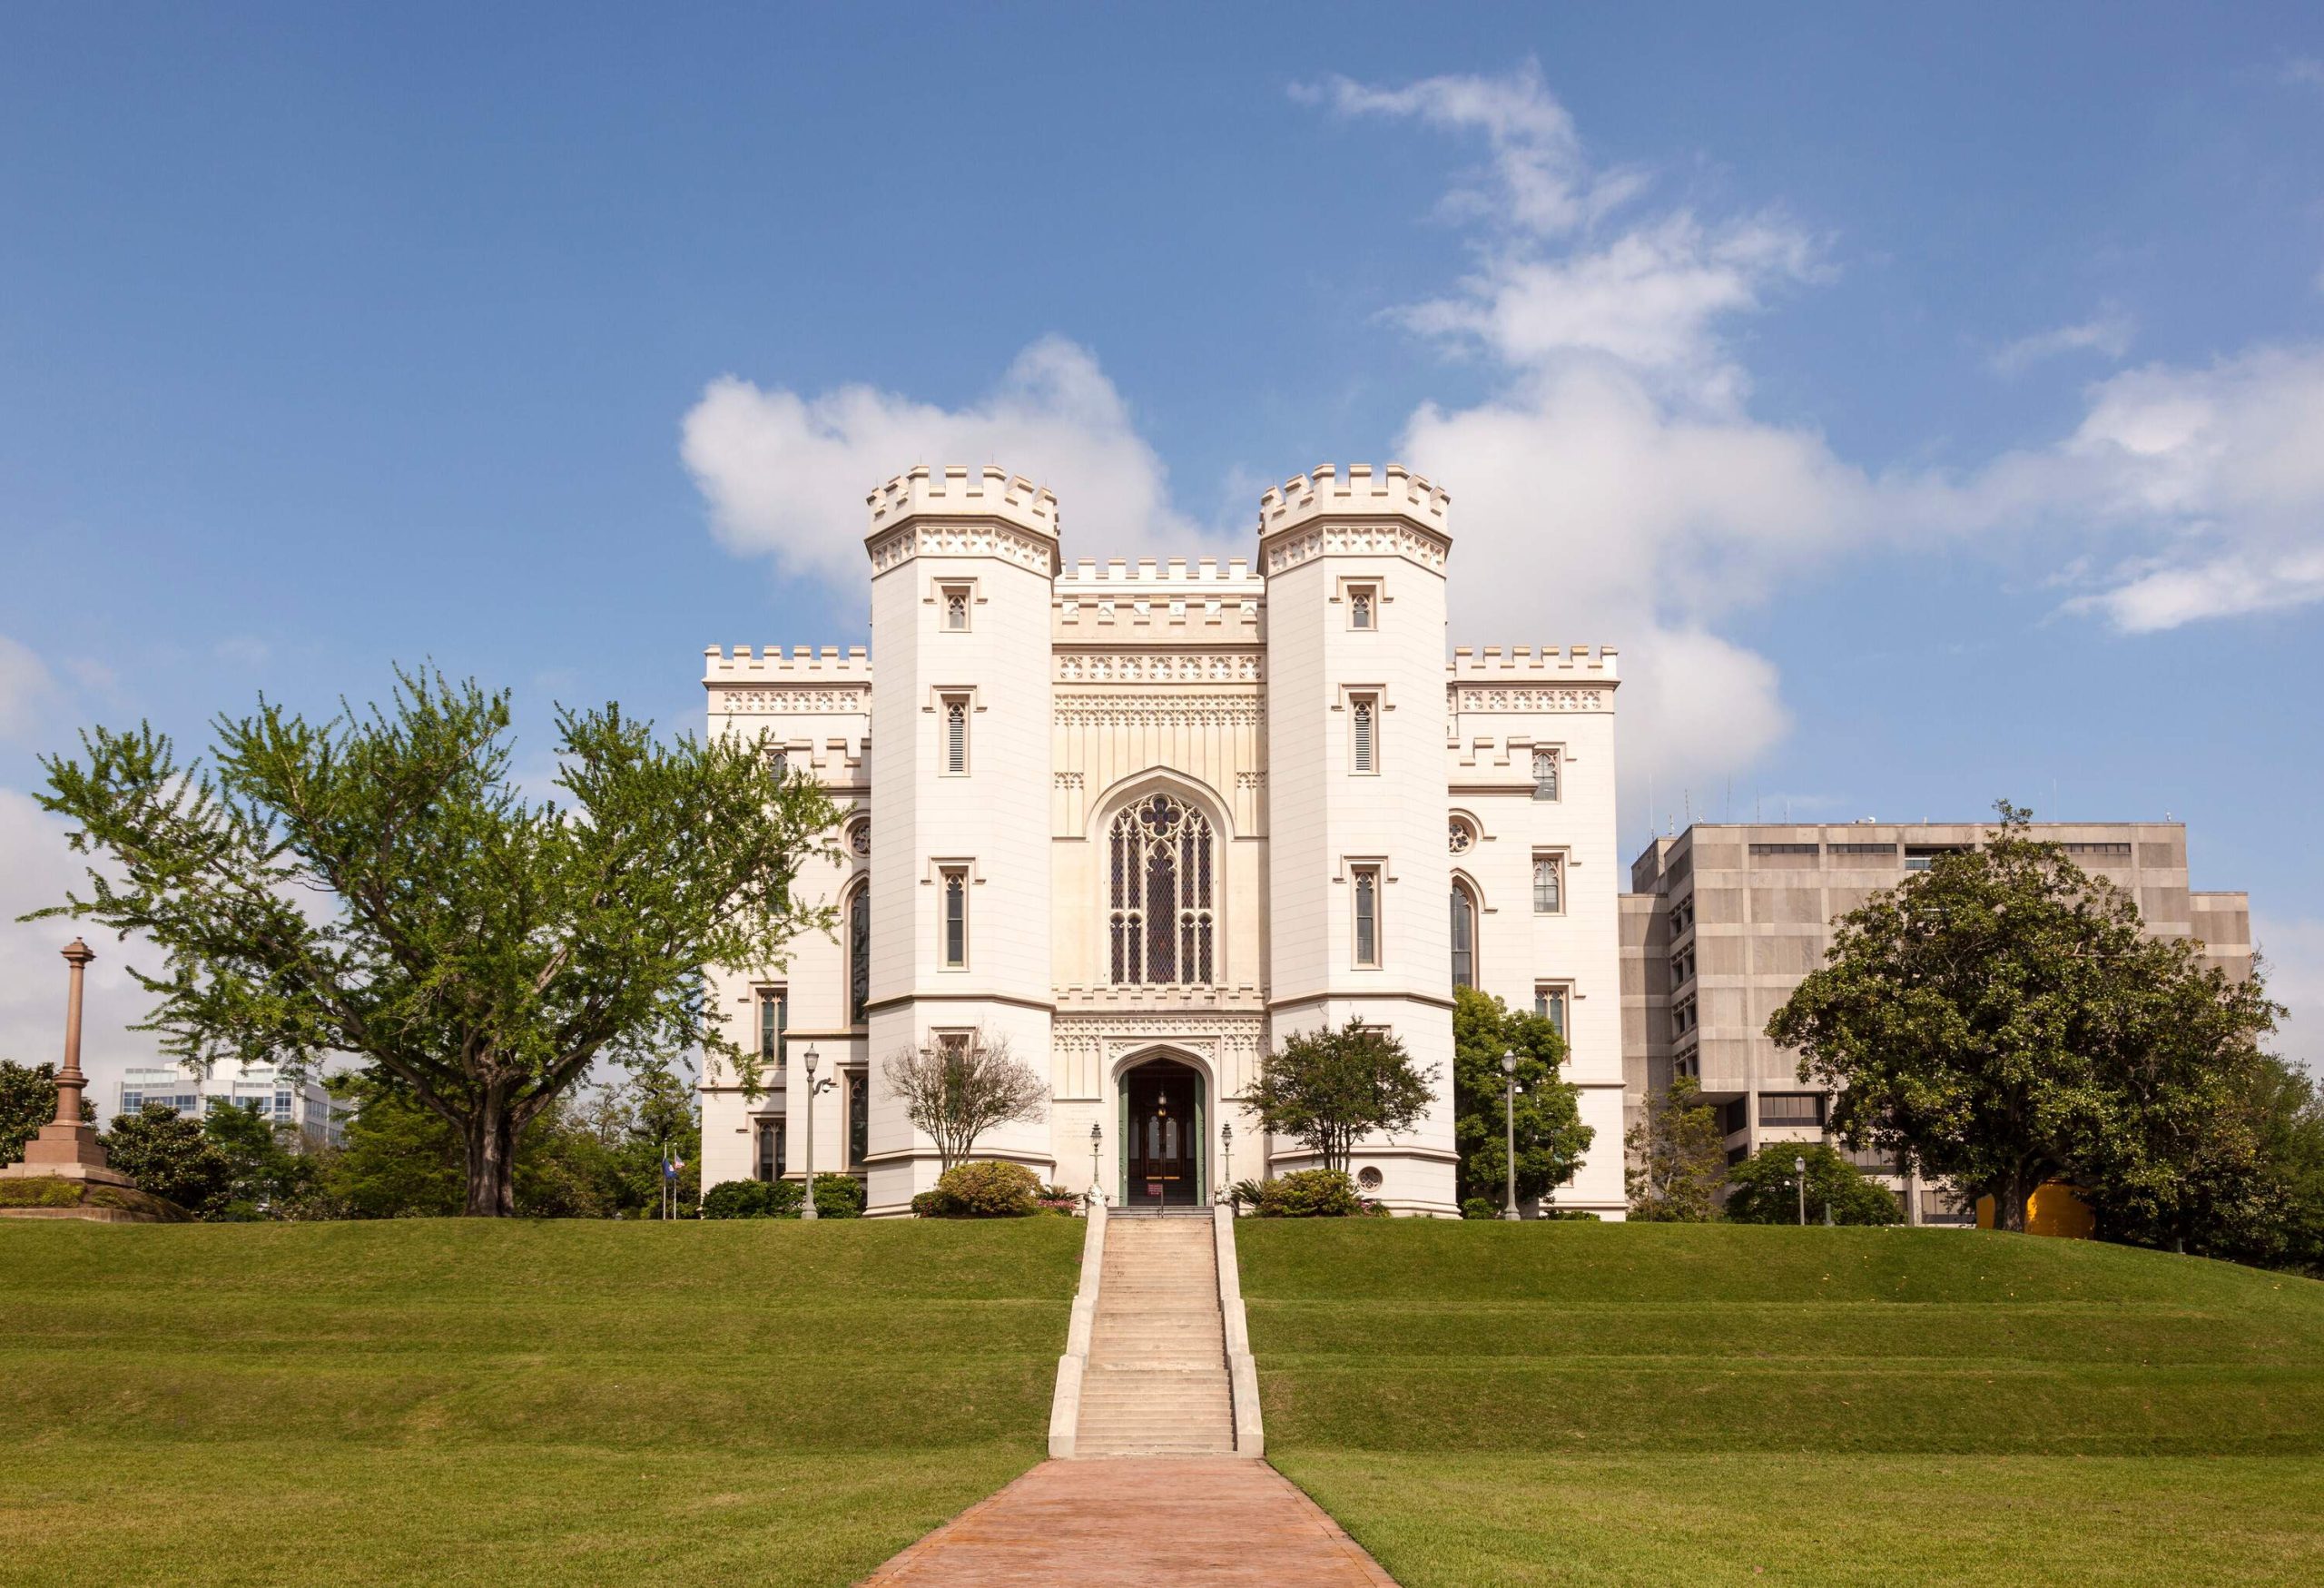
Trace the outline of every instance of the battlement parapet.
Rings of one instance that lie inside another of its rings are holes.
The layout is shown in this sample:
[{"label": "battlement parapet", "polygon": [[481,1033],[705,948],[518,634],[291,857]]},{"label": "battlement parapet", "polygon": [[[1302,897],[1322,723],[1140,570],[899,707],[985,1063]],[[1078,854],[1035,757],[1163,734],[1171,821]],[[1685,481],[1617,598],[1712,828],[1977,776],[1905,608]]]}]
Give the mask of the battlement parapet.
[{"label": "battlement parapet", "polygon": [[1336,517],[1401,517],[1443,535],[1448,535],[1449,492],[1398,464],[1389,463],[1376,472],[1371,464],[1349,465],[1343,475],[1335,465],[1323,464],[1262,494],[1258,531],[1263,538],[1324,518]]},{"label": "battlement parapet", "polygon": [[1053,492],[997,467],[947,466],[935,470],[923,464],[889,480],[868,495],[871,531],[874,534],[917,518],[959,518],[996,520],[1054,539],[1059,534],[1058,503]]},{"label": "battlement parapet", "polygon": [[865,646],[851,646],[842,652],[838,646],[794,646],[787,656],[781,646],[763,646],[755,656],[751,646],[736,646],[730,656],[719,646],[705,646],[705,684],[747,684],[775,679],[794,680],[870,681],[872,666]]},{"label": "battlement parapet", "polygon": [[1480,652],[1469,646],[1455,647],[1452,659],[1447,666],[1448,677],[1456,683],[1475,680],[1507,682],[1527,676],[1569,677],[1581,673],[1610,679],[1618,676],[1618,651],[1614,646],[1578,645],[1566,649],[1557,646],[1486,646]]},{"label": "battlement parapet", "polygon": [[1153,558],[1095,560],[1083,558],[1061,570],[1056,581],[1060,587],[1098,584],[1110,587],[1126,585],[1196,587],[1206,592],[1222,586],[1248,586],[1253,593],[1264,593],[1265,580],[1252,569],[1247,559],[1203,557],[1191,561],[1175,557],[1165,560]]}]

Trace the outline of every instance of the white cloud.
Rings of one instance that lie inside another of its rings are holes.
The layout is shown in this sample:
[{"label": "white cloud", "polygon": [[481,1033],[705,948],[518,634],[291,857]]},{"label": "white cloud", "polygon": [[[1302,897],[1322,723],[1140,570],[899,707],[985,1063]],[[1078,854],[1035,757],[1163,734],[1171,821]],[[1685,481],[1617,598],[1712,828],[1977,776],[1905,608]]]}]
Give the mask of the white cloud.
[{"label": "white cloud", "polygon": [[0,1056],[25,1064],[61,1061],[67,972],[59,951],[76,935],[86,936],[98,956],[86,973],[83,1064],[95,1083],[89,1095],[102,1117],[110,1117],[121,1070],[127,1066],[158,1061],[155,1036],[126,1029],[148,1013],[148,999],[126,972],[131,959],[151,974],[162,969],[160,952],[140,939],[124,944],[65,917],[23,924],[16,918],[31,910],[64,902],[66,891],[85,889],[85,864],[66,847],[69,824],[41,810],[29,794],[0,787]]},{"label": "white cloud", "polygon": [[2312,57],[2290,57],[2282,64],[2279,75],[2283,84],[2293,86],[2324,87],[2324,61]]},{"label": "white cloud", "polygon": [[2014,376],[2049,358],[2074,352],[2094,351],[2118,360],[2127,353],[2136,329],[2134,321],[2123,312],[2109,310],[2082,322],[2062,326],[2014,340],[1996,350],[1988,361],[1991,368],[2001,374]]},{"label": "white cloud", "polygon": [[716,535],[734,552],[773,554],[785,571],[852,589],[865,577],[866,495],[913,464],[999,464],[1057,491],[1062,532],[1074,542],[1108,556],[1132,556],[1194,538],[1194,526],[1169,506],[1166,471],[1152,448],[1137,434],[1126,401],[1087,349],[1051,337],[1020,352],[992,393],[953,410],[867,386],[849,386],[812,398],[727,377],[713,382],[684,421],[683,458],[710,505]]},{"label": "white cloud", "polygon": [[0,740],[23,738],[33,732],[47,702],[55,691],[54,681],[45,666],[32,650],[8,636],[0,636]]},{"label": "white cloud", "polygon": [[265,641],[251,635],[231,636],[217,643],[213,647],[213,653],[218,659],[246,668],[254,669],[263,667],[271,657],[271,646]]},{"label": "white cloud", "polygon": [[2274,1050],[2288,1060],[2302,1065],[2324,1080],[2324,918],[2276,918],[2255,913],[2252,928],[2255,947],[2264,958],[2269,994],[2290,1010],[2277,1034]]}]

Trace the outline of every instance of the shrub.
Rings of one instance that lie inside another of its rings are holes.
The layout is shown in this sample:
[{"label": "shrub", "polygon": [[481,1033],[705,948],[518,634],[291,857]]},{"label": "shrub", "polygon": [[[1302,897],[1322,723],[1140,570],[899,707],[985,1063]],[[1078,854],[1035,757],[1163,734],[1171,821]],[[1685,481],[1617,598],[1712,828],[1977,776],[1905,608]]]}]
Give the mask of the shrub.
[{"label": "shrub", "polygon": [[1823,1143],[1777,1142],[1765,1145],[1752,1157],[1728,1172],[1731,1193],[1725,1208],[1728,1218],[1746,1223],[1788,1224],[1799,1220],[1800,1196],[1793,1164],[1797,1159],[1806,1160],[1806,1218],[1808,1223],[1822,1224],[1827,1206],[1836,1225],[1892,1225],[1905,1221],[1895,1196],[1865,1177],[1847,1159]]},{"label": "shrub", "polygon": [[703,1198],[701,1218],[798,1218],[804,1198],[803,1189],[798,1181],[785,1180],[764,1182],[752,1179],[722,1182],[711,1188]]},{"label": "shrub", "polygon": [[914,1211],[925,1217],[950,1218],[1028,1217],[1039,1210],[1041,1187],[1036,1176],[1023,1166],[1001,1161],[982,1161],[959,1165],[942,1175],[934,1189],[913,1198]]},{"label": "shrub", "polygon": [[1477,1220],[1491,1220],[1499,1217],[1499,1210],[1490,1199],[1482,1197],[1471,1197],[1462,1201],[1460,1214],[1463,1219]]},{"label": "shrub", "polygon": [[1262,1197],[1261,1182],[1246,1179],[1235,1182],[1228,1189],[1228,1199],[1238,1213],[1246,1209],[1255,1209],[1259,1206]]},{"label": "shrub", "polygon": [[860,1218],[864,1212],[866,1195],[863,1181],[853,1176],[837,1173],[817,1175],[814,1184],[814,1199],[818,1216],[822,1218]]},{"label": "shrub", "polygon": [[1318,1169],[1295,1171],[1265,1182],[1260,1186],[1259,1212],[1265,1218],[1354,1217],[1362,1213],[1364,1208],[1349,1176],[1341,1170]]}]

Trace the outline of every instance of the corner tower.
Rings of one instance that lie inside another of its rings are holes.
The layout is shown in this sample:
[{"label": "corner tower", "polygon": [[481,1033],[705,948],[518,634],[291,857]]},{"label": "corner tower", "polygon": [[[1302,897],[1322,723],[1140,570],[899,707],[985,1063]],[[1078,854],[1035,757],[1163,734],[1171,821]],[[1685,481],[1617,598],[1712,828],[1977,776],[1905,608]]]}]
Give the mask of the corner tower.
[{"label": "corner tower", "polygon": [[[1369,1194],[1401,1212],[1457,1213],[1450,971],[1450,869],[1445,830],[1445,573],[1450,549],[1448,493],[1394,464],[1384,468],[1322,466],[1263,496],[1259,528],[1268,618],[1267,763],[1271,783],[1269,1013],[1273,1039],[1353,1020],[1392,1029],[1420,1068],[1436,1071],[1436,1104],[1415,1130],[1359,1147],[1352,1166]],[[1293,1143],[1274,1142],[1274,1164],[1299,1168],[1305,1157]]]},{"label": "corner tower", "polygon": [[[1051,785],[1050,593],[1059,567],[1058,517],[1054,495],[999,469],[920,468],[889,481],[869,497],[872,652],[872,838],[865,1163],[870,1213],[900,1213],[939,1173],[933,1142],[911,1126],[880,1075],[898,1050],[971,1035],[1007,1039],[1018,1058],[1048,1073],[1052,1006],[1049,822]],[[1044,1123],[1007,1126],[979,1139],[979,1156],[1010,1159],[1054,1179],[1049,1129]]]}]

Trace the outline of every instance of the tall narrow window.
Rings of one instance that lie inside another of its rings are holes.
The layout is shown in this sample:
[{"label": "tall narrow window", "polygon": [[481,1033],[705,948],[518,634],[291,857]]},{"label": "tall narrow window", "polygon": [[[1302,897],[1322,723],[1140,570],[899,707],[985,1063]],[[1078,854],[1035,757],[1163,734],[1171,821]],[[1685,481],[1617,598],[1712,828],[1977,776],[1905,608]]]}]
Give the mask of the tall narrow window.
[{"label": "tall narrow window", "polygon": [[769,763],[774,777],[779,781],[787,778],[789,770],[787,751],[778,748],[769,752]]},{"label": "tall narrow window", "polygon": [[756,1178],[762,1181],[773,1181],[783,1178],[786,1168],[785,1120],[779,1119],[762,1119],[756,1125]]},{"label": "tall narrow window", "polygon": [[1349,615],[1349,627],[1358,630],[1371,630],[1374,628],[1376,616],[1376,588],[1370,586],[1354,586],[1348,589]]},{"label": "tall narrow window", "polygon": [[787,1026],[787,990],[780,987],[761,988],[758,996],[758,1057],[764,1062],[778,1063],[783,1056],[783,1038]]},{"label": "tall narrow window", "polygon": [[970,592],[968,586],[948,586],[942,587],[941,596],[944,629],[952,632],[966,632],[970,626]]},{"label": "tall narrow window", "polygon": [[846,1071],[847,1142],[847,1168],[854,1170],[864,1166],[868,1151],[869,1072],[861,1069]]},{"label": "tall narrow window", "polygon": [[1533,909],[1536,913],[1562,913],[1562,859],[1556,856],[1542,855],[1535,857],[1533,873]]},{"label": "tall narrow window", "polygon": [[1454,987],[1473,987],[1475,983],[1475,942],[1477,917],[1474,901],[1465,885],[1456,883],[1451,892],[1451,928],[1452,980]]},{"label": "tall narrow window", "polygon": [[1360,967],[1377,967],[1380,963],[1379,915],[1380,868],[1374,864],[1353,867],[1354,903],[1354,963]]},{"label": "tall narrow window", "polygon": [[1542,984],[1536,987],[1535,1014],[1549,1020],[1561,1037],[1566,1034],[1568,991],[1564,987]]},{"label": "tall narrow window", "polygon": [[968,771],[969,701],[965,695],[949,695],[942,698],[944,745],[944,772],[950,775],[965,775]]},{"label": "tall narrow window", "polygon": [[1374,774],[1377,768],[1377,699],[1371,695],[1358,695],[1351,699],[1351,730],[1352,772],[1362,774]]},{"label": "tall narrow window", "polygon": [[1532,755],[1533,798],[1542,801],[1555,801],[1560,798],[1559,781],[1560,766],[1558,751],[1548,749],[1536,749]]},{"label": "tall narrow window", "polygon": [[966,966],[968,874],[966,867],[948,866],[941,869],[940,883],[942,918],[941,951],[944,968],[963,970]]},{"label": "tall narrow window", "polygon": [[1169,794],[1156,794],[1138,800],[1118,814],[1108,828],[1110,878],[1108,926],[1111,979],[1115,984],[1208,984],[1214,981],[1214,853],[1212,824],[1200,810]]},{"label": "tall narrow window", "polygon": [[857,888],[851,898],[848,914],[849,953],[849,1006],[851,1025],[865,1023],[869,991],[869,885]]}]

